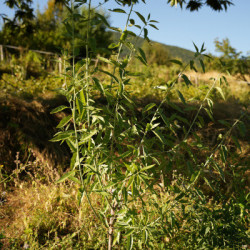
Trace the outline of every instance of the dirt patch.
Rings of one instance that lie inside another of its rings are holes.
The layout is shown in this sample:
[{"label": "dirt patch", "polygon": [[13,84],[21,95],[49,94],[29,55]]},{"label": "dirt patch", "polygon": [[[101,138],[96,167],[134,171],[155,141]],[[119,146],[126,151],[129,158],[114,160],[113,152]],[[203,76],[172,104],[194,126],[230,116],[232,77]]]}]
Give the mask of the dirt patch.
[{"label": "dirt patch", "polygon": [[8,96],[0,99],[0,164],[6,166],[11,170],[16,166],[15,161],[17,152],[19,152],[21,162],[27,159],[29,154],[32,154],[42,162],[48,164],[55,166],[62,166],[66,164],[70,155],[67,148],[64,145],[60,146],[59,143],[53,143],[49,141],[57,131],[55,130],[59,120],[59,117],[50,115],[51,105],[44,105],[44,103],[34,100],[30,102],[14,97]]}]

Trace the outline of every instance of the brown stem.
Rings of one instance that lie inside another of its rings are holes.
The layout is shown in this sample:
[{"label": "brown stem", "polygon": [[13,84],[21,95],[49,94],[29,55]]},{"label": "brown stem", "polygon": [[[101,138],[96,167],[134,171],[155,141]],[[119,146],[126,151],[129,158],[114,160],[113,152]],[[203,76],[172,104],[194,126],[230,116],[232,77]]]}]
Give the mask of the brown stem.
[{"label": "brown stem", "polygon": [[113,238],[114,227],[115,219],[115,210],[117,206],[117,202],[115,199],[111,208],[111,215],[109,223],[108,238],[108,250],[112,250]]}]

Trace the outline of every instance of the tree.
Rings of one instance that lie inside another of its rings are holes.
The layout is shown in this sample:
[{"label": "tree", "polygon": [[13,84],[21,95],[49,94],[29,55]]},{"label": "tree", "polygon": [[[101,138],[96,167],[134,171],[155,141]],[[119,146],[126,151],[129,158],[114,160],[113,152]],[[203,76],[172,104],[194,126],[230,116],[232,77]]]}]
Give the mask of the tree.
[{"label": "tree", "polygon": [[[49,0],[45,11],[42,13],[38,11],[36,15],[15,24],[15,18],[9,22],[5,22],[2,30],[0,33],[0,43],[3,43],[33,49],[38,49],[57,53],[61,53],[61,49],[70,48],[70,43],[72,39],[63,35],[66,33],[66,28],[62,21],[66,19],[68,11],[60,1],[54,0]],[[92,51],[94,51],[96,47],[104,48],[94,52],[100,54],[104,54],[108,51],[103,49],[111,43],[111,35],[106,29],[102,22],[98,19],[96,10],[91,10],[91,25],[90,34],[92,47]],[[76,45],[80,50],[80,56],[85,56],[85,51],[87,23],[84,19],[87,15],[87,11],[84,7],[76,10],[76,14],[83,16],[75,21],[75,30],[79,36],[75,40]],[[104,13],[100,13],[105,16],[108,21],[108,16]],[[29,29],[26,28],[28,25]]]},{"label": "tree", "polygon": [[[228,6],[232,5],[233,4],[232,1],[226,0],[189,0],[186,4],[186,0],[167,0],[168,4],[169,4],[172,6],[178,6],[178,4],[181,8],[185,5],[187,9],[191,11],[196,11],[200,9],[201,7],[206,6],[210,7],[211,8],[216,11],[218,11],[227,10]],[[140,2],[140,0],[114,0],[119,4],[127,5],[131,5],[132,3],[136,3]],[[143,2],[145,3],[145,0],[141,0]],[[105,0],[107,1],[109,0]]]},{"label": "tree", "polygon": [[230,42],[228,38],[221,40],[220,42],[217,38],[214,42],[215,44],[215,50],[220,53],[221,53],[221,57],[215,58],[212,62],[209,58],[207,62],[208,64],[210,69],[222,71],[222,72],[227,71],[231,73],[229,74],[235,75],[240,79],[247,82],[246,75],[250,76],[250,58],[242,56],[242,52],[237,52],[237,50],[231,46]]},{"label": "tree", "polygon": [[222,53],[222,57],[226,59],[238,59],[241,53],[242,52],[236,52],[236,49],[231,46],[228,38],[224,39],[223,39],[221,43],[217,38],[214,43],[215,43],[215,50],[218,52]]}]

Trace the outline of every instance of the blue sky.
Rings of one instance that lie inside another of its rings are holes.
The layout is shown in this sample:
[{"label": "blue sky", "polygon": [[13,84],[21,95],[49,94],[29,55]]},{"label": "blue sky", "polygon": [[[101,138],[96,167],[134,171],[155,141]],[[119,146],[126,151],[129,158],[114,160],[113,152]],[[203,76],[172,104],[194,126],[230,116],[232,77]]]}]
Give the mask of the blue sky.
[{"label": "blue sky", "polygon": [[[236,4],[230,7],[226,12],[215,12],[207,7],[203,7],[199,12],[190,12],[184,9],[172,7],[166,3],[166,0],[146,0],[146,4],[141,3],[135,6],[133,10],[137,11],[146,16],[150,13],[152,18],[160,22],[156,25],[160,30],[154,30],[153,28],[149,28],[149,35],[150,39],[170,45],[173,45],[192,50],[194,50],[193,41],[199,48],[204,41],[207,51],[215,54],[214,41],[217,37],[220,41],[226,37],[230,40],[231,46],[237,49],[237,51],[242,51],[245,56],[249,52],[250,54],[250,0],[232,1]],[[112,13],[110,17],[111,24],[116,27],[124,27],[126,20],[126,15],[122,14]],[[47,4],[47,0],[34,0],[34,9],[39,5],[40,9],[43,10]],[[4,13],[10,16],[14,14],[1,1],[0,6],[0,13]],[[104,9],[110,9],[118,7],[114,0],[111,0],[104,5]],[[101,0],[93,0],[93,5],[97,5]],[[135,13],[132,18],[136,19]]]}]

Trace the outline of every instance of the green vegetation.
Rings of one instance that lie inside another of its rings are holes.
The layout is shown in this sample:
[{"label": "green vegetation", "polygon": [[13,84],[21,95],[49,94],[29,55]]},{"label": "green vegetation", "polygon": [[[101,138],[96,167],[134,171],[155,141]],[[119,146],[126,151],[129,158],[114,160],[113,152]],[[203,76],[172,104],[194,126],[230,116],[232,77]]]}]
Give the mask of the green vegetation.
[{"label": "green vegetation", "polygon": [[215,45],[216,51],[221,53],[221,56],[212,61],[208,60],[207,65],[209,70],[218,70],[222,72],[228,72],[233,75],[237,76],[237,78],[246,82],[248,82],[250,78],[250,56],[245,57],[241,56],[242,52],[237,52],[237,50],[230,45],[230,41],[227,39],[223,39],[222,42],[215,40]]},{"label": "green vegetation", "polygon": [[[162,249],[243,249],[248,247],[249,229],[248,207],[249,203],[248,177],[249,155],[249,86],[238,83],[236,74],[226,78],[219,72],[208,72],[204,44],[200,49],[196,47],[192,59],[187,62],[173,59],[160,58],[158,51],[166,50],[156,44],[151,59],[145,43],[144,50],[130,39],[136,35],[128,30],[129,24],[138,27],[138,34],[144,34],[144,39],[148,41],[147,25],[156,23],[150,16],[144,17],[134,9],[137,5],[132,1],[116,1],[130,6],[129,13],[122,9],[111,10],[126,15],[124,30],[117,30],[121,36],[107,47],[109,52],[101,54],[97,44],[91,38],[92,30],[101,23],[112,30],[103,13],[94,13],[91,1],[66,2],[67,16],[63,22],[65,26],[65,35],[68,40],[67,49],[61,56],[62,74],[42,66],[43,56],[36,58],[34,52],[13,57],[8,64],[1,64],[0,127],[0,246],[9,249]],[[198,8],[202,1],[190,1],[187,6],[192,9]],[[85,58],[78,58],[83,44],[85,48]],[[80,22],[85,33],[79,34]],[[183,1],[168,1],[181,5]],[[229,2],[225,1],[221,6],[225,8]]]}]

